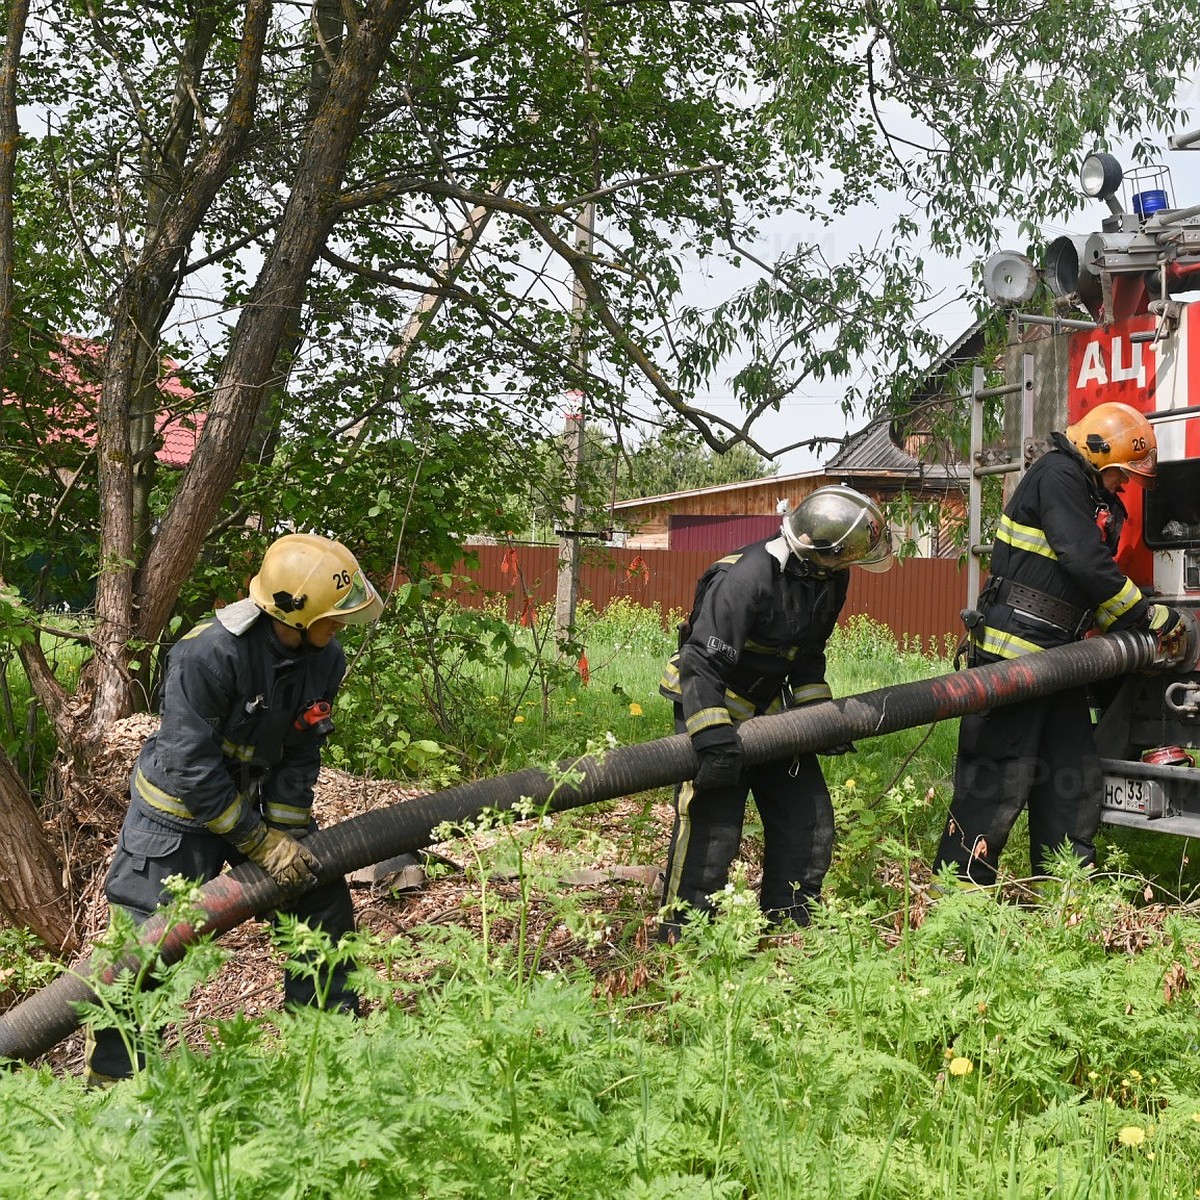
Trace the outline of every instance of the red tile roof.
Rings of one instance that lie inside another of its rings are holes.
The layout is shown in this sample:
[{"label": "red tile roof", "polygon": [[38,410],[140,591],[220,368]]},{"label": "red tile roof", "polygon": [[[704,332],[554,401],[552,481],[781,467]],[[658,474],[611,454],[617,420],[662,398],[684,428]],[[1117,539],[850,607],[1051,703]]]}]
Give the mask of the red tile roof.
[{"label": "red tile roof", "polygon": [[[104,350],[102,343],[84,338],[62,337],[64,350],[51,353],[51,376],[77,399],[54,404],[47,412],[57,426],[47,432],[47,441],[76,440],[91,448],[96,442],[95,408],[99,397],[99,385],[95,380],[84,376],[78,366],[80,359],[99,360]],[[155,455],[160,464],[177,468],[186,466],[194,452],[207,416],[205,412],[195,410],[195,392],[178,378],[178,364],[170,359],[164,359],[161,364],[165,373],[158,383],[162,408],[155,416],[155,429],[162,442]],[[2,394],[0,401],[6,404],[16,403],[16,397]]]}]

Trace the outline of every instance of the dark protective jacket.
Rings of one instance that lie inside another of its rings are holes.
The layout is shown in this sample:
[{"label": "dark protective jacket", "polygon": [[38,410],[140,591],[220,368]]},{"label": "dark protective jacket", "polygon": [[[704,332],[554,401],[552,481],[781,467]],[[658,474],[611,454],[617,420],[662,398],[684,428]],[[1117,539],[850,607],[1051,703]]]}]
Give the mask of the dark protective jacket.
[{"label": "dark protective jacket", "polygon": [[991,578],[979,598],[985,622],[971,633],[977,661],[1004,659],[1077,640],[1093,622],[1101,631],[1145,626],[1150,602],[1113,560],[1126,512],[1118,497],[1103,489],[1097,472],[1059,432],[1050,435],[1054,448],[1036,460],[1020,480],[999,523],[991,565]]},{"label": "dark protective jacket", "polygon": [[660,685],[661,694],[682,705],[687,732],[703,744],[705,731],[789,706],[831,697],[825,678],[825,646],[846,598],[850,571],[824,571],[791,555],[781,536],[752,544],[714,563],[698,582],[695,608],[681,629],[681,649],[667,662]]},{"label": "dark protective jacket", "polygon": [[276,637],[272,622],[247,600],[231,605],[187,633],[170,651],[162,701],[160,729],[144,744],[131,780],[132,801],[166,824],[185,831],[206,829],[225,837],[235,845],[243,845],[264,819],[271,825],[296,831],[308,828],[325,731],[295,728],[296,719],[316,700],[332,702],[346,670],[345,655],[335,639],[322,649],[286,649]]}]

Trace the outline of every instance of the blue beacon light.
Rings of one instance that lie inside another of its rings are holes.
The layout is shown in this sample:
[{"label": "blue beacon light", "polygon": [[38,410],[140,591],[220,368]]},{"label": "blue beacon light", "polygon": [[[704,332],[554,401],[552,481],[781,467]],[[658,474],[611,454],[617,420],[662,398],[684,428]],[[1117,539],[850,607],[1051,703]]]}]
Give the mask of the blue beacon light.
[{"label": "blue beacon light", "polygon": [[1165,189],[1150,189],[1132,195],[1131,200],[1132,206],[1135,212],[1141,219],[1145,220],[1157,212],[1165,210],[1169,207],[1168,195]]}]

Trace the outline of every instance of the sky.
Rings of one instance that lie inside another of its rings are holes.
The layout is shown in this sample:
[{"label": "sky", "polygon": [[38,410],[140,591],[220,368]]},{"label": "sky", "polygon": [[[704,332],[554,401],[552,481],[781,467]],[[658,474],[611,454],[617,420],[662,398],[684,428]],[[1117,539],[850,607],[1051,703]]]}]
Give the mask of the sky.
[{"label": "sky", "polygon": [[[757,440],[770,450],[815,435],[841,437],[867,425],[867,416],[860,414],[848,420],[841,411],[842,388],[833,381],[816,381],[785,401],[778,413],[765,413],[756,426]],[[960,294],[972,286],[972,267],[980,256],[970,246],[954,261],[925,250],[926,278],[932,298],[925,308],[921,324],[949,345],[970,326],[974,318],[970,300]],[[895,208],[881,207],[874,211],[858,210],[820,236],[828,260],[844,256],[854,245],[869,241],[890,227],[896,215]],[[1164,138],[1159,162],[1169,170],[1172,208],[1200,204],[1200,149],[1170,150]],[[1082,208],[1069,216],[1058,214],[1041,227],[1047,241],[1066,233],[1090,233],[1098,230],[1109,211],[1105,202],[1085,199],[1081,194]],[[762,239],[756,249],[767,262],[806,239],[807,231],[781,220]],[[777,459],[781,475],[816,470],[837,450],[832,447],[793,450]],[[717,386],[696,402],[731,421],[740,421],[741,413],[731,394],[723,394]],[[1191,109],[1193,124],[1174,132],[1181,133],[1200,127],[1200,78],[1194,78],[1180,91],[1180,102]],[[1019,248],[1025,243],[1014,231],[1005,248]],[[1064,170],[1077,177],[1079,163],[1064,163]],[[1131,157],[1124,158],[1123,165],[1132,165]],[[1113,149],[1121,161],[1121,147]]]}]

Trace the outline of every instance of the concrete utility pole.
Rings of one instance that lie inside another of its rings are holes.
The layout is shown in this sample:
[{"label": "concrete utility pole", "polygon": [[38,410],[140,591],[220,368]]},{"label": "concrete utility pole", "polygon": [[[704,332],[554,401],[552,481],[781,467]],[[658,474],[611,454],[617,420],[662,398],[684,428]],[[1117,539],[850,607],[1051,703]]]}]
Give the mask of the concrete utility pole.
[{"label": "concrete utility pole", "polygon": [[[565,460],[572,493],[563,499],[564,527],[560,529],[556,599],[556,637],[559,642],[570,640],[575,624],[581,554],[581,531],[582,502],[578,492],[584,449],[586,408],[586,392],[574,392],[577,408],[566,413],[564,432]],[[575,344],[575,365],[581,378],[585,376],[588,362],[584,325],[587,301],[580,280],[575,278],[572,291],[572,327]],[[594,204],[586,203],[575,222],[574,247],[581,254],[590,255],[592,251],[595,214]]]},{"label": "concrete utility pole", "polygon": [[[556,599],[556,635],[559,643],[570,640],[574,632],[578,594],[582,530],[581,526],[582,506],[579,490],[585,440],[586,392],[575,392],[578,402],[575,411],[567,411],[564,432],[564,446],[569,492],[563,501],[564,527],[559,530],[559,551]],[[580,381],[586,380],[588,359],[585,331],[587,300],[581,281],[575,275],[572,288],[572,332],[574,343],[574,363]],[[574,224],[574,248],[577,254],[590,258],[593,250],[595,223],[595,204],[589,200],[583,206]],[[588,4],[586,0],[582,9],[581,52],[585,91],[590,94],[593,90],[593,57],[588,28]],[[594,124],[590,131],[594,188],[599,188],[597,133]]]}]

